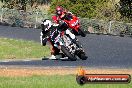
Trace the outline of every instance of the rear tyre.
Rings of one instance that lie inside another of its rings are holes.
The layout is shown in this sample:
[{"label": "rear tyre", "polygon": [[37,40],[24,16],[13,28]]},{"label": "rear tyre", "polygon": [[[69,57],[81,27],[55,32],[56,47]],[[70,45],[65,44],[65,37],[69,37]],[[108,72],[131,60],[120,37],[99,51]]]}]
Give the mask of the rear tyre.
[{"label": "rear tyre", "polygon": [[78,59],[75,57],[71,54],[70,53],[66,48],[66,47],[62,45],[61,48],[62,52],[72,61],[76,61]]},{"label": "rear tyre", "polygon": [[86,53],[80,53],[78,56],[80,59],[85,60],[88,58],[85,54]]}]

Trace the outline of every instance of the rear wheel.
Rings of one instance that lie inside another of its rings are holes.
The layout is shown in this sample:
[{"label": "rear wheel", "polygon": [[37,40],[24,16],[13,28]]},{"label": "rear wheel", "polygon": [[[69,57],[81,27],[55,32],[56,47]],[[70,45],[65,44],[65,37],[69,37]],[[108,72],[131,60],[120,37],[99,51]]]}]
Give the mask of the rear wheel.
[{"label": "rear wheel", "polygon": [[72,55],[66,48],[66,47],[62,45],[61,48],[62,52],[72,61],[76,61],[78,59]]},{"label": "rear wheel", "polygon": [[84,54],[86,53],[81,53],[77,55],[79,56],[78,57],[83,60],[86,60],[88,57]]}]

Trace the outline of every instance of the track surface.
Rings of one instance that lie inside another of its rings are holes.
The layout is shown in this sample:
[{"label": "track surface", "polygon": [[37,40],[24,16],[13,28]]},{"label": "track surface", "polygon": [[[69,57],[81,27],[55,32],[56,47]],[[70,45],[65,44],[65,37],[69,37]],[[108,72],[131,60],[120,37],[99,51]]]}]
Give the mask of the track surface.
[{"label": "track surface", "polygon": [[[78,37],[81,42],[82,43],[86,53],[89,58],[86,60],[85,61],[79,60],[71,62],[71,61],[52,60],[43,60],[43,62],[40,58],[40,60],[26,61],[18,61],[2,62],[1,60],[0,65],[3,66],[11,66],[9,65],[18,66],[55,66],[66,66],[64,67],[73,66],[71,67],[78,66],[82,66],[102,68],[106,67],[107,68],[132,68],[132,39],[128,37],[120,37],[116,36],[98,35],[88,35],[84,38]],[[39,42],[39,38],[40,32],[42,30],[33,29],[29,29],[23,28],[25,29],[14,27],[4,26],[0,26],[0,36],[3,37],[19,39],[32,40],[38,42]]]}]

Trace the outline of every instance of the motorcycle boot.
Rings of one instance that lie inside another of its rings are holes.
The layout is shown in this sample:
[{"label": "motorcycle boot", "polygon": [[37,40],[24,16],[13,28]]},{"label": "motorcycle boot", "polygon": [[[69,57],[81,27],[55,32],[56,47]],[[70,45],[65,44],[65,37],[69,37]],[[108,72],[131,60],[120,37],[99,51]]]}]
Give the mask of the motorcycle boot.
[{"label": "motorcycle boot", "polygon": [[57,60],[63,57],[60,55],[50,55],[52,56],[48,58],[52,60]]}]

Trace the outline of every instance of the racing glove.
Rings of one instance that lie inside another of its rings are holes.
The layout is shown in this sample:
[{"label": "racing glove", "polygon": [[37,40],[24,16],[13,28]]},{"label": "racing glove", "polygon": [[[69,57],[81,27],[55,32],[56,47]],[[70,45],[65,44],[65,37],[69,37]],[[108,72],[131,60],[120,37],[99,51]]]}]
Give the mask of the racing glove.
[{"label": "racing glove", "polygon": [[48,41],[48,38],[43,38],[42,41],[42,45],[45,46],[47,41]]}]

